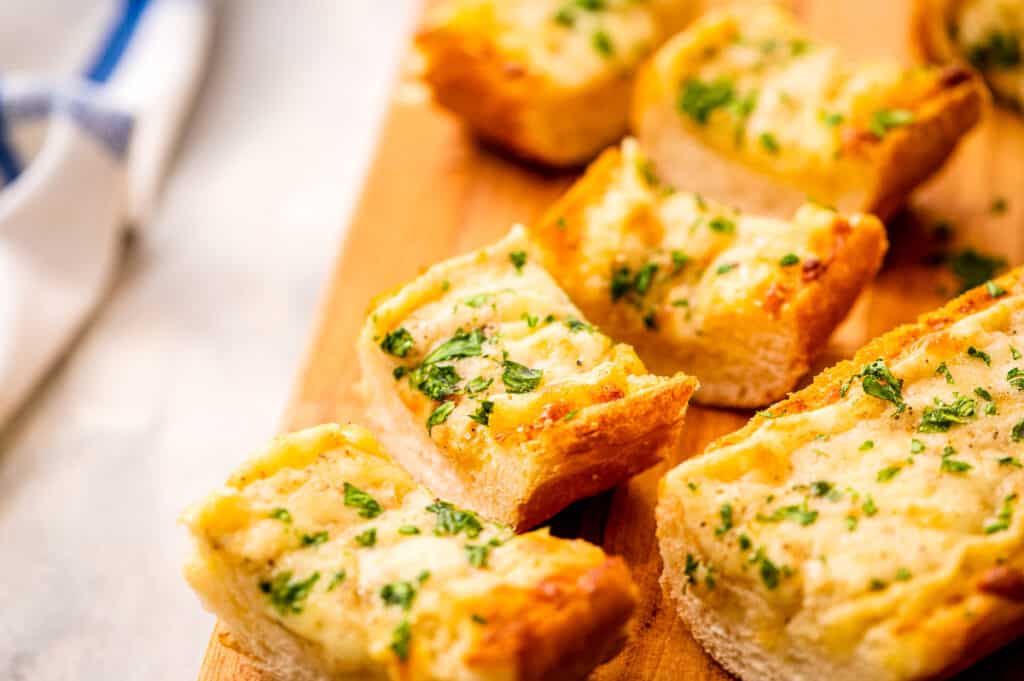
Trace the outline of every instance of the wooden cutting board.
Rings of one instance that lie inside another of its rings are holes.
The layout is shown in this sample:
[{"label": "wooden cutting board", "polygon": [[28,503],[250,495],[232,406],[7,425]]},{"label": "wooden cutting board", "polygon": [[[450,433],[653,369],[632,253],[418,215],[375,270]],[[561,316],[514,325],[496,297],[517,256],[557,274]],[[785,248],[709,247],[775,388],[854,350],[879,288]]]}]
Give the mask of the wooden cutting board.
[{"label": "wooden cutting board", "polygon": [[[409,67],[398,84],[372,167],[327,290],[309,352],[282,424],[288,430],[330,421],[361,420],[360,405],[352,389],[359,375],[352,347],[371,297],[404,283],[430,264],[486,244],[503,234],[513,222],[533,221],[575,179],[573,174],[546,173],[524,166],[475,144],[455,119],[433,107],[424,88],[415,81],[411,54]],[[820,367],[849,355],[866,340],[941,304],[958,290],[947,267],[934,265],[936,253],[969,245],[1018,265],[1024,260],[1024,127],[1021,117],[997,109],[968,138],[944,171],[917,194],[909,214],[889,224],[892,247],[883,271],[830,341]],[[742,425],[750,413],[690,406],[683,444],[674,459],[608,494],[576,504],[552,522],[555,534],[584,536],[627,560],[643,595],[628,646],[622,654],[596,671],[592,681],[724,681],[731,678],[704,654],[662,596],[657,580],[661,567],[655,544],[653,511],[657,480],[672,464],[701,451],[709,441]],[[908,0],[796,0],[796,11],[821,35],[860,57],[884,54],[908,55]],[[204,660],[199,681],[268,681],[220,641],[224,632],[217,627]],[[1006,681],[1024,678],[1023,641],[975,666],[956,681]],[[956,230],[951,244],[933,238],[934,225],[943,220]],[[1002,214],[990,209],[995,198],[1004,196],[1010,205]]]}]

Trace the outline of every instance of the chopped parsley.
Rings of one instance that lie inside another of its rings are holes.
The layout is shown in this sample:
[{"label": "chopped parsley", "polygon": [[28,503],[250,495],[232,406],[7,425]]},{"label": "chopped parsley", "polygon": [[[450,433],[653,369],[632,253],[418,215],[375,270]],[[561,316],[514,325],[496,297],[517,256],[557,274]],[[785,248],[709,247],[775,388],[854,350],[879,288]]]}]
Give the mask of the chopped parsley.
[{"label": "chopped parsley", "polygon": [[405,328],[401,327],[391,332],[388,332],[383,340],[380,344],[381,349],[390,354],[402,358],[406,357],[409,351],[413,348],[414,342],[412,335]]},{"label": "chopped parsley", "polygon": [[1008,292],[990,279],[985,284],[986,289],[989,294],[991,298],[998,298],[1006,294]]},{"label": "chopped parsley", "polygon": [[918,431],[923,433],[938,432],[946,432],[953,426],[965,423],[976,414],[976,399],[965,397],[959,397],[951,403],[945,403],[935,397],[934,406],[925,408]]},{"label": "chopped parsley", "polygon": [[671,257],[674,269],[672,274],[675,275],[679,274],[686,266],[690,262],[690,258],[683,252],[676,250],[671,250]]},{"label": "chopped parsley", "polygon": [[280,507],[272,510],[267,516],[271,518],[287,524],[292,524],[293,519],[289,511],[286,508]]},{"label": "chopped parsley", "polygon": [[994,520],[987,523],[983,528],[985,534],[992,534],[998,532],[1007,530],[1012,522],[1013,512],[1013,505],[1017,499],[1017,494],[1015,493],[1005,497],[1001,509]]},{"label": "chopped parsley", "polygon": [[715,536],[721,536],[733,528],[733,508],[731,504],[727,503],[722,505],[719,511],[719,514],[721,518],[721,526],[715,529]]},{"label": "chopped parsley", "polygon": [[823,110],[820,113],[820,119],[827,127],[836,127],[840,125],[845,121],[845,117],[841,113],[835,112],[827,112]]},{"label": "chopped parsley", "polygon": [[979,350],[973,346],[970,346],[967,351],[967,355],[972,358],[978,359],[984,362],[987,366],[991,366],[991,358],[989,354],[985,352]]},{"label": "chopped parsley", "polygon": [[827,495],[832,491],[834,487],[832,483],[825,481],[816,481],[811,483],[810,489],[812,494],[817,497],[823,497]]},{"label": "chopped parsley", "polygon": [[941,459],[940,470],[944,472],[957,473],[965,473],[973,469],[972,465],[963,461],[953,459],[952,457],[957,452],[951,447],[946,447]]},{"label": "chopped parsley", "polygon": [[735,93],[732,82],[727,79],[721,78],[711,82],[706,82],[692,78],[687,80],[682,84],[677,105],[680,112],[688,116],[701,125],[707,124],[710,116],[715,110],[729,106],[735,98]]},{"label": "chopped parsley", "polygon": [[802,505],[792,505],[779,508],[769,515],[761,514],[756,515],[756,519],[761,522],[780,522],[785,520],[795,522],[803,526],[807,526],[813,524],[816,520],[818,516],[818,511],[808,510],[806,502]]},{"label": "chopped parsley", "polygon": [[858,447],[859,451],[866,451],[874,448],[874,440],[866,440]]},{"label": "chopped parsley", "polygon": [[536,389],[539,385],[543,376],[543,370],[530,368],[511,360],[506,359],[503,364],[502,380],[508,391],[517,394],[530,392]]},{"label": "chopped parsley", "polygon": [[332,577],[326,588],[326,591],[332,591],[335,587],[344,582],[347,576],[347,572],[343,569],[336,572]]},{"label": "chopped parsley", "polygon": [[445,423],[455,407],[454,402],[446,401],[437,406],[429,416],[426,422],[428,433],[431,432],[433,427]]},{"label": "chopped parsley", "polygon": [[945,378],[947,384],[954,384],[955,382],[952,375],[945,362],[942,362],[937,368],[935,373],[938,375],[943,375]]},{"label": "chopped parsley", "polygon": [[570,317],[565,320],[565,324],[570,331],[574,333],[581,332],[581,331],[592,332],[595,330],[593,326],[575,317]]},{"label": "chopped parsley", "polygon": [[876,480],[879,482],[889,482],[901,472],[901,467],[895,466],[891,466],[879,470],[876,476]]},{"label": "chopped parsley", "polygon": [[766,557],[762,555],[759,560],[760,564],[759,573],[766,588],[770,590],[776,589],[778,585],[780,576],[780,571],[776,565]]},{"label": "chopped parsley", "polygon": [[300,542],[302,546],[314,546],[322,544],[328,540],[329,536],[327,531],[322,531],[311,534],[306,533],[301,535]]},{"label": "chopped parsley", "polygon": [[848,531],[852,532],[856,530],[858,526],[859,522],[857,516],[852,515],[848,515],[845,519]]},{"label": "chopped parsley", "polygon": [[865,501],[862,505],[862,510],[866,516],[871,517],[875,515],[879,511],[872,497],[868,495]]},{"label": "chopped parsley", "polygon": [[313,572],[306,580],[292,581],[292,571],[284,571],[275,576],[272,580],[259,582],[259,587],[261,591],[269,596],[270,603],[279,614],[283,616],[290,614],[298,614],[302,612],[305,600],[320,576],[320,572]]},{"label": "chopped parsley", "polygon": [[894,581],[909,581],[912,577],[911,571],[905,567],[900,567],[897,571],[893,577]]},{"label": "chopped parsley", "polygon": [[392,631],[392,639],[389,648],[396,656],[400,661],[404,662],[408,660],[411,640],[411,627],[408,620],[404,620]]},{"label": "chopped parsley", "polygon": [[528,327],[532,329],[536,327],[539,320],[537,316],[532,315],[525,311],[520,318],[527,322]]},{"label": "chopped parsley", "polygon": [[478,356],[482,355],[482,345],[486,338],[482,329],[476,329],[470,332],[464,332],[460,328],[452,338],[444,342],[425,357],[423,361],[423,365],[429,365],[444,361]]},{"label": "chopped parsley", "polygon": [[464,303],[468,306],[475,309],[482,306],[491,298],[491,294],[487,293],[479,293],[465,300]]},{"label": "chopped parsley", "polygon": [[775,136],[770,132],[762,132],[759,137],[759,141],[762,148],[767,152],[771,154],[778,154],[780,151],[780,146]]},{"label": "chopped parsley", "polygon": [[799,264],[800,260],[799,256],[794,253],[788,253],[782,257],[779,261],[780,266],[784,267],[788,267]]},{"label": "chopped parsley", "polygon": [[376,544],[377,536],[376,528],[369,528],[355,537],[355,542],[360,546],[369,548],[374,546]]},{"label": "chopped parsley", "polygon": [[1010,466],[1016,468],[1020,468],[1024,467],[1020,460],[1015,457],[1011,456],[1005,456],[997,459],[997,463],[1002,466],[1003,465]]},{"label": "chopped parsley", "polygon": [[416,588],[410,581],[397,581],[384,585],[381,589],[380,596],[386,605],[393,606],[399,606],[402,610],[406,611],[410,610],[416,595]]},{"label": "chopped parsley", "polygon": [[567,422],[572,420],[578,415],[579,411],[578,409],[574,409],[569,412],[564,416],[562,420]]},{"label": "chopped parsley", "polygon": [[735,222],[727,218],[719,216],[720,217],[713,218],[709,223],[709,228],[713,231],[724,234],[734,234],[736,229]]},{"label": "chopped parsley", "polygon": [[969,47],[967,57],[970,63],[976,68],[982,71],[992,69],[1011,69],[1023,63],[1019,38],[1012,33],[995,30],[989,33],[985,40]]},{"label": "chopped parsley", "polygon": [[717,267],[716,274],[723,275],[737,268],[739,264],[733,263],[726,263]]},{"label": "chopped parsley", "polygon": [[482,532],[483,527],[476,515],[471,511],[460,509],[448,502],[437,500],[432,504],[427,506],[426,510],[437,515],[437,519],[434,534],[439,536],[454,535],[464,532],[469,538],[474,539]]},{"label": "chopped parsley", "polygon": [[399,534],[404,535],[416,535],[420,534],[420,530],[417,526],[413,525],[403,525],[397,529]]},{"label": "chopped parsley", "polygon": [[840,395],[845,396],[852,382],[860,377],[862,383],[862,387],[865,393],[878,399],[891,402],[897,406],[897,414],[901,413],[907,407],[902,398],[902,392],[903,380],[895,377],[888,368],[883,359],[879,358],[863,367],[860,372],[852,376],[841,386]]},{"label": "chopped parsley", "polygon": [[435,401],[441,401],[454,394],[459,390],[457,386],[461,378],[452,365],[424,364],[409,372],[409,380],[412,387],[428,396]]},{"label": "chopped parsley", "polygon": [[489,419],[494,407],[494,403],[488,400],[484,400],[480,402],[476,411],[469,415],[469,418],[474,421],[483,425],[489,425]]},{"label": "chopped parsley", "polygon": [[612,57],[615,52],[614,45],[611,38],[607,32],[602,30],[598,30],[593,33],[591,40],[592,47],[603,57],[608,58]]},{"label": "chopped parsley", "polygon": [[509,253],[509,258],[511,262],[516,268],[517,272],[521,273],[523,268],[527,261],[527,255],[525,251],[513,251]]},{"label": "chopped parsley", "polygon": [[501,544],[497,539],[493,539],[488,542],[478,545],[466,544],[464,548],[468,562],[474,567],[482,569],[488,567],[488,558],[491,550]]},{"label": "chopped parsley", "polygon": [[1006,377],[1010,385],[1020,391],[1024,391],[1024,372],[1019,368],[1015,367],[1009,370]]},{"label": "chopped parsley", "polygon": [[911,453],[916,454],[923,452],[925,450],[925,446],[923,442],[915,438],[911,440],[911,447],[910,449]]},{"label": "chopped parsley", "polygon": [[1015,347],[1011,346],[1010,349],[1011,356],[1013,360],[1020,360],[1022,356],[1020,352]]},{"label": "chopped parsley", "polygon": [[1015,442],[1019,442],[1024,440],[1024,418],[1015,424],[1012,428],[1011,433],[1011,439]]},{"label": "chopped parsley", "polygon": [[869,582],[868,588],[872,591],[879,591],[883,590],[887,588],[888,584],[887,582],[879,578],[872,578]]},{"label": "chopped parsley", "polygon": [[478,376],[467,383],[465,387],[466,394],[474,395],[484,391],[493,383],[493,378],[485,378]]},{"label": "chopped parsley", "polygon": [[882,139],[886,135],[889,130],[905,126],[913,122],[914,116],[911,111],[903,109],[882,109],[873,114],[869,127],[871,131],[878,139]]},{"label": "chopped parsley", "polygon": [[369,494],[361,490],[345,481],[343,488],[344,492],[344,506],[351,507],[360,509],[358,515],[365,518],[373,518],[379,515],[383,510],[379,503]]}]

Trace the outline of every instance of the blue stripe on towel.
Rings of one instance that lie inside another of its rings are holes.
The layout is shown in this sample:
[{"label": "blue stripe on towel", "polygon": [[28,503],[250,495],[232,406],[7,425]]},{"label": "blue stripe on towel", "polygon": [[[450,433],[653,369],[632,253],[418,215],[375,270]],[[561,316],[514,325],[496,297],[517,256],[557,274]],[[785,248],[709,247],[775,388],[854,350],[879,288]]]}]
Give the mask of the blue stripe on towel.
[{"label": "blue stripe on towel", "polygon": [[128,46],[137,28],[141,18],[147,6],[151,4],[150,0],[122,0],[121,10],[116,20],[112,25],[102,45],[83,75],[87,79],[96,83],[104,83],[108,81]]},{"label": "blue stripe on towel", "polygon": [[3,177],[5,183],[9,183],[15,179],[20,175],[22,168],[17,153],[10,141],[7,134],[6,116],[4,110],[2,96],[0,96],[0,173]]}]

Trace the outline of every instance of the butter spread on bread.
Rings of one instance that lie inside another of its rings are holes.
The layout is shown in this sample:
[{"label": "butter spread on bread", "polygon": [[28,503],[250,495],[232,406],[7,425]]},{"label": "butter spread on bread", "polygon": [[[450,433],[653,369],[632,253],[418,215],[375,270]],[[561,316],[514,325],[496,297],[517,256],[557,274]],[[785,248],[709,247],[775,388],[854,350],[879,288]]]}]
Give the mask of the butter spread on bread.
[{"label": "butter spread on bread", "polygon": [[279,437],[268,449],[242,466],[223,487],[185,515],[198,550],[185,571],[190,584],[230,632],[227,642],[279,680],[536,681],[555,678],[580,679],[621,646],[636,592],[622,561],[585,542],[556,539],[541,531],[519,536],[437,497],[418,485],[389,459],[369,432],[357,426],[327,425]]},{"label": "butter spread on bread", "polygon": [[810,362],[878,269],[887,246],[884,226],[870,215],[844,216],[817,205],[805,205],[787,220],[747,215],[699,194],[676,190],[660,180],[657,169],[629,138],[620,150],[610,149],[591,165],[584,177],[530,230],[545,265],[589,319],[616,339],[633,345],[646,365],[657,374],[682,370],[700,379],[701,388],[694,398],[701,402],[726,406],[761,406],[784,396],[807,370]]},{"label": "butter spread on bread", "polygon": [[480,135],[524,157],[554,166],[577,165],[589,160],[606,145],[615,142],[626,132],[628,108],[635,70],[640,61],[693,16],[698,0],[442,0],[432,8],[416,41],[425,63],[424,77],[438,102],[466,120]]},{"label": "butter spread on bread", "polygon": [[688,401],[697,381],[682,374],[664,378],[649,374],[631,347],[615,343],[589,322],[542,267],[521,226],[516,228],[503,240],[487,248],[436,265],[394,294],[381,299],[368,317],[357,343],[369,416],[388,450],[423,484],[492,519],[520,528],[536,525],[576,499],[600,492],[659,461],[667,449],[676,445]]},{"label": "butter spread on bread", "polygon": [[844,212],[866,211],[886,216],[899,207],[912,189],[933,173],[953,150],[960,137],[977,122],[986,97],[978,79],[964,68],[909,68],[890,60],[854,65],[833,46],[814,39],[784,8],[756,1],[709,12],[663,46],[640,72],[632,114],[634,132],[668,181],[750,211],[786,217],[808,198]]},{"label": "butter spread on bread", "polygon": [[703,454],[676,467],[664,480],[657,512],[664,585],[698,639],[727,668],[746,680],[817,679],[904,681],[944,677],[1020,634],[1024,625],[1024,334],[1024,272],[1018,271],[969,292],[940,310],[874,340],[849,360],[821,374],[811,386],[760,413],[744,428],[713,443]]}]

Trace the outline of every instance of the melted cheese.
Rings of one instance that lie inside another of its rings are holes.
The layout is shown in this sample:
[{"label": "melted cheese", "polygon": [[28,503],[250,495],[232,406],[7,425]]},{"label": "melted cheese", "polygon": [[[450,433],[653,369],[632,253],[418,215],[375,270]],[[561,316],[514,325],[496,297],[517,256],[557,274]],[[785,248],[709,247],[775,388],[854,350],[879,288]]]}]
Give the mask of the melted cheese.
[{"label": "melted cheese", "polygon": [[596,81],[617,77],[631,70],[674,29],[689,12],[690,0],[605,0],[600,8],[588,10],[578,4],[561,0],[454,0],[440,5],[427,23],[486,38],[505,59],[525,65],[533,73],[542,74],[556,86],[570,88],[585,86]]},{"label": "melted cheese", "polygon": [[[845,397],[815,410],[765,419],[750,436],[680,465],[667,476],[665,492],[681,510],[686,545],[700,565],[697,574],[710,570],[727,589],[757,593],[756,606],[745,600],[746,612],[723,603],[721,595],[701,584],[687,587],[695,596],[716,604],[730,619],[756,631],[782,631],[782,639],[822,648],[830,655],[867,657],[900,679],[928,677],[948,662],[927,632],[946,618],[966,628],[976,607],[991,606],[971,599],[976,576],[998,564],[1024,567],[1024,414],[1020,406],[1023,386],[1011,384],[1012,369],[1024,369],[1024,297],[1013,295],[915,343],[887,366],[902,382],[903,408],[865,392],[861,378],[852,379]],[[940,422],[939,431],[924,425],[928,411],[961,398],[971,401],[957,421]],[[778,586],[773,589],[760,570],[766,559],[777,571]],[[722,529],[724,508],[731,513],[729,527]]]},{"label": "melted cheese", "polygon": [[[509,589],[531,590],[544,580],[565,571],[571,574],[599,565],[605,557],[596,546],[551,538],[543,531],[512,538],[507,529],[481,520],[479,534],[440,534],[438,515],[426,509],[436,500],[384,456],[370,433],[359,427],[322,426],[281,438],[263,455],[250,462],[225,487],[185,517],[201,548],[187,574],[201,595],[215,603],[228,593],[233,603],[277,625],[312,646],[324,668],[335,678],[476,679],[515,678],[514,668],[490,670],[494,675],[475,676],[465,671],[465,656],[483,634],[481,616],[497,594]],[[279,606],[266,591],[276,578],[292,584],[314,580],[307,593]],[[365,517],[359,506],[346,505],[346,483],[368,494],[381,507],[374,517]],[[399,675],[399,660],[391,644],[402,622],[410,624],[409,666]],[[384,600],[381,589],[400,582],[407,582],[416,592],[408,608]],[[493,541],[484,564],[474,566],[468,559],[467,545],[484,546]],[[365,547],[356,539],[372,529],[377,541]],[[311,544],[308,537],[324,537]]]},{"label": "melted cheese", "polygon": [[964,0],[957,4],[957,10],[950,31],[955,42],[962,55],[983,73],[997,94],[1019,105],[1024,104],[1024,5],[1018,0]]},{"label": "melted cheese", "polygon": [[[845,187],[863,185],[875,170],[872,158],[887,129],[878,137],[876,117],[892,111],[907,111],[912,118],[923,97],[936,87],[937,70],[926,68],[909,69],[889,60],[853,66],[835,47],[816,41],[784,10],[773,4],[755,3],[737,9],[714,11],[676,38],[655,57],[658,68],[665,71],[678,86],[671,95],[677,97],[680,124],[719,154],[737,159],[783,183],[793,185],[816,201],[833,205]],[[716,105],[700,90],[710,87],[729,92]],[[886,119],[906,126],[907,119]]]}]

